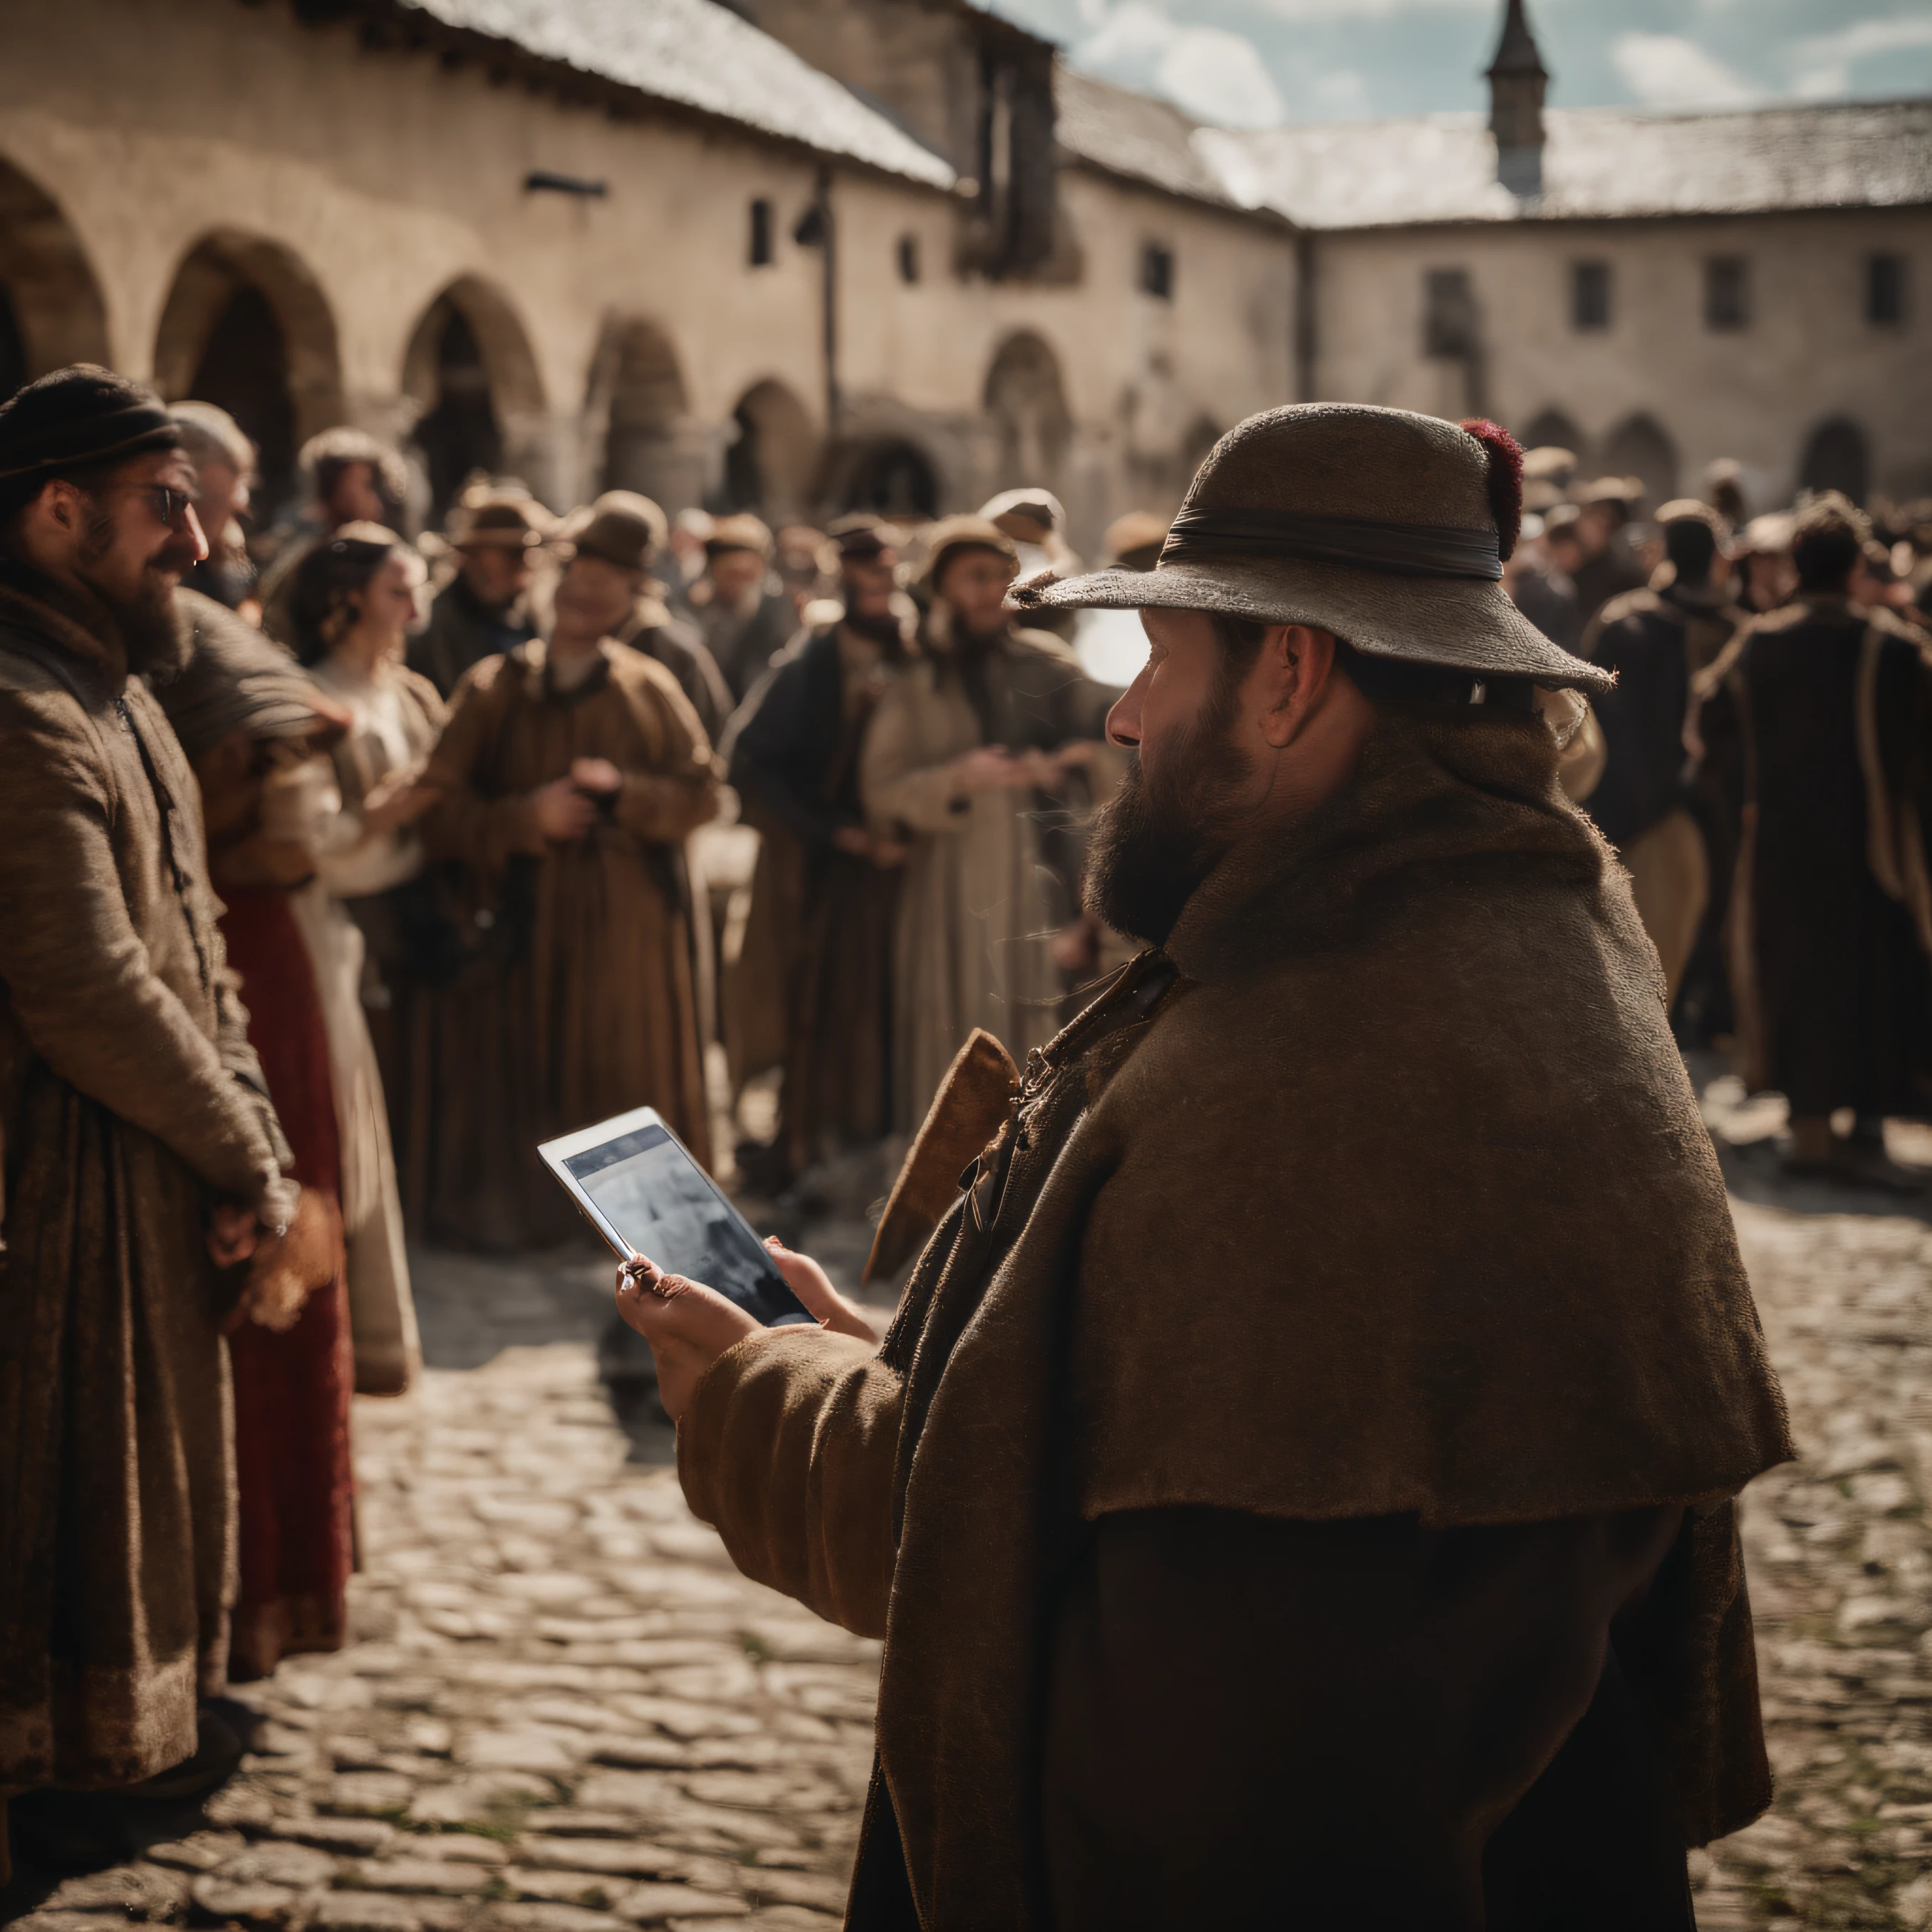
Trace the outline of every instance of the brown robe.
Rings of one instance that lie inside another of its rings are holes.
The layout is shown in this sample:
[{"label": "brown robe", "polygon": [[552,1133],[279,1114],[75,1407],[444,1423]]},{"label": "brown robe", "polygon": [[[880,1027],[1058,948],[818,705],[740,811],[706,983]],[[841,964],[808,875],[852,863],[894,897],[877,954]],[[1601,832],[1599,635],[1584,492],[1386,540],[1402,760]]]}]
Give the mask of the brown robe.
[{"label": "brown robe", "polygon": [[[746,1571],[855,1629],[885,1634],[876,1780],[848,1922],[856,1928],[1283,1922],[1351,1871],[1358,1910],[1310,1922],[1478,1926],[1486,1887],[1531,1894],[1510,1924],[1534,1924],[1538,1870],[1644,1867],[1646,1926],[1684,1923],[1683,1847],[1741,1826],[1768,1800],[1750,1624],[1730,1498],[1792,1450],[1708,1138],[1667,1029],[1656,963],[1608,849],[1558,788],[1555,738],[1535,717],[1424,719],[1395,712],[1381,720],[1353,784],[1300,823],[1239,843],[1194,895],[1163,954],[1146,955],[1036,1060],[920,1260],[882,1349],[824,1333],[764,1331],[728,1351],[702,1379],[679,1433],[685,1492]],[[1534,1813],[1578,1738],[1601,1800]],[[1622,1804],[1628,1828],[1566,1862],[1550,1849]],[[1124,1918],[1103,1907],[1135,1862],[1146,1882]],[[1143,1789],[1163,1760],[1177,1790],[1169,1808]],[[1480,1868],[1490,1834],[1510,1854],[1493,1879]],[[1232,1838],[1215,1822],[1230,1808],[1259,1827]]]},{"label": "brown robe", "polygon": [[[568,691],[554,688],[541,640],[476,666],[458,688],[448,725],[424,776],[443,796],[423,824],[431,857],[460,861],[472,875],[490,946],[440,1006],[439,1064],[442,1071],[431,1198],[431,1225],[446,1238],[492,1245],[538,1246],[572,1238],[583,1227],[574,1207],[534,1152],[539,1141],[641,1106],[656,1106],[700,1162],[710,1162],[710,1140],[681,844],[717,810],[714,760],[704,730],[670,674],[651,659],[608,639],[590,676]],[[608,759],[624,776],[622,790],[578,841],[550,844],[536,827],[532,794],[587,756]]]},{"label": "brown robe", "polygon": [[236,1559],[229,1362],[218,1324],[236,1288],[220,1280],[204,1246],[204,1210],[211,1202],[236,1202],[279,1223],[295,1210],[287,1156],[225,963],[194,777],[160,707],[127,666],[112,624],[12,565],[0,584],[0,1112],[6,1183],[0,1270],[0,1786],[126,1784],[157,1772],[195,1750],[196,1695],[221,1688]]}]

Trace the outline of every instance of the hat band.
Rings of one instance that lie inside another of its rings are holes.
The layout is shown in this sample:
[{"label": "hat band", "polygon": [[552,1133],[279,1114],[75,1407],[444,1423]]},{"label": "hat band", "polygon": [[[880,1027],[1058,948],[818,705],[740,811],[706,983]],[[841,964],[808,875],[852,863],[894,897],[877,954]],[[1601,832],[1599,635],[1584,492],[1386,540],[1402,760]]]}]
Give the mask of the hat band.
[{"label": "hat band", "polygon": [[0,468],[0,479],[10,480],[51,467],[70,464],[79,467],[118,455],[137,454],[142,448],[180,443],[179,428],[166,410],[158,403],[137,401],[91,418],[50,423],[22,437],[7,455],[12,459]]},{"label": "hat band", "polygon": [[1215,556],[1289,557],[1310,562],[1341,564],[1400,575],[1450,577],[1498,581],[1502,573],[1498,536],[1494,531],[1425,526],[1270,510],[1220,508],[1183,510],[1175,518],[1161,554],[1161,564]]}]

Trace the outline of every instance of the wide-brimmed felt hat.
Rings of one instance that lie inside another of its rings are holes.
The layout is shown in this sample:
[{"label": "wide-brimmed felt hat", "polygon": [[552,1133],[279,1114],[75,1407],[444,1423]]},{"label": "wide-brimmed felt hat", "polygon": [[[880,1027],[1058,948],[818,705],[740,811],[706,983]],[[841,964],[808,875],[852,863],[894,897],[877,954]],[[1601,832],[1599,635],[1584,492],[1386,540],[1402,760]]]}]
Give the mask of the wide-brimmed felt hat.
[{"label": "wide-brimmed felt hat", "polygon": [[544,506],[526,494],[494,489],[464,494],[451,518],[449,540],[458,549],[496,548],[535,550],[547,542],[555,529],[555,520]]},{"label": "wide-brimmed felt hat", "polygon": [[716,519],[704,544],[708,555],[713,556],[732,550],[752,552],[768,560],[773,555],[774,544],[771,530],[761,519],[749,513],[740,512]]},{"label": "wide-brimmed felt hat", "polygon": [[1151,572],[1109,569],[1057,581],[1045,572],[1015,585],[1008,602],[1019,610],[1089,608],[1195,609],[1264,622],[1300,623],[1328,630],[1366,655],[1601,693],[1613,685],[1612,674],[1560,649],[1519,612],[1502,587],[1502,562],[1515,545],[1522,510],[1520,452],[1506,434],[1487,422],[1464,428],[1439,418],[1367,405],[1318,404],[1287,406],[1250,417],[1225,435],[1203,461]]},{"label": "wide-brimmed felt hat", "polygon": [[620,568],[642,573],[648,570],[658,550],[668,539],[668,523],[662,509],[652,500],[633,491],[613,490],[604,493],[591,505],[572,513],[558,533],[561,540],[572,547],[574,555],[591,556]]},{"label": "wide-brimmed felt hat", "polygon": [[1016,568],[1018,558],[1016,542],[997,525],[982,516],[962,514],[943,518],[930,525],[920,534],[924,558],[918,570],[918,580],[925,588],[936,593],[939,580],[952,557],[968,549],[985,549],[997,553]]}]

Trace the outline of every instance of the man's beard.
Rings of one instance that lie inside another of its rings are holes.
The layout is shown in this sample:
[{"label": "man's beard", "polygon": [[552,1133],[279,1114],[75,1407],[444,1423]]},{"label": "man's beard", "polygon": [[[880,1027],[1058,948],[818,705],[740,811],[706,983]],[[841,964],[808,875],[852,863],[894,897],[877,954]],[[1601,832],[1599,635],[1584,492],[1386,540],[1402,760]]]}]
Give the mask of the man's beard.
[{"label": "man's beard", "polygon": [[184,573],[194,560],[187,544],[168,546],[148,561],[132,592],[116,590],[100,581],[94,568],[106,547],[98,531],[92,533],[78,561],[76,573],[112,620],[120,635],[129,672],[163,683],[178,675],[187,665],[191,648],[188,628],[177,610],[175,597],[176,577],[170,573]]},{"label": "man's beard", "polygon": [[1187,902],[1234,841],[1244,773],[1232,734],[1239,700],[1237,682],[1224,676],[1194,722],[1164,751],[1154,776],[1148,776],[1136,754],[1118,790],[1090,824],[1084,884],[1085,907],[1114,929],[1155,946],[1165,944]]}]

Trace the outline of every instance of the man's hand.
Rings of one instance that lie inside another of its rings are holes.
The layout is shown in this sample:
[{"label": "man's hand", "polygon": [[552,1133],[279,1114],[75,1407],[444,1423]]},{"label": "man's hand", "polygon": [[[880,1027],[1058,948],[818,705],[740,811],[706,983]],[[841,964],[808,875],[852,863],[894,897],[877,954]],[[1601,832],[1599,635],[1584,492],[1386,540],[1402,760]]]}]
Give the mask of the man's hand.
[{"label": "man's hand", "polygon": [[616,1292],[616,1310],[626,1324],[645,1337],[650,1346],[657,1372],[660,1400],[674,1423],[681,1418],[704,1372],[728,1348],[760,1328],[755,1319],[708,1286],[664,1273],[646,1258],[635,1255],[618,1269]]},{"label": "man's hand", "polygon": [[782,1278],[799,1300],[827,1331],[849,1335],[875,1346],[882,1338],[866,1316],[837,1291],[820,1264],[813,1258],[787,1248],[777,1237],[770,1237],[765,1244]]},{"label": "man's hand", "polygon": [[580,757],[573,760],[570,774],[571,782],[584,793],[598,796],[616,794],[621,788],[623,782],[622,772],[613,762],[598,757]]},{"label": "man's hand", "polygon": [[578,785],[573,778],[567,776],[540,786],[532,794],[538,829],[546,838],[557,843],[570,842],[584,837],[597,816],[597,806]]},{"label": "man's hand", "polygon": [[214,1207],[208,1211],[208,1226],[205,1238],[208,1252],[218,1267],[227,1268],[247,1260],[254,1253],[261,1231],[254,1209],[228,1204]]},{"label": "man's hand", "polygon": [[224,1326],[232,1334],[248,1321],[280,1333],[293,1326],[310,1293],[332,1282],[341,1258],[339,1214],[329,1198],[306,1186],[301,1189],[294,1214],[284,1229],[272,1230],[254,1223],[249,1270],[239,1300]]}]

